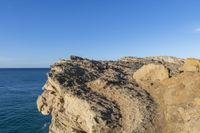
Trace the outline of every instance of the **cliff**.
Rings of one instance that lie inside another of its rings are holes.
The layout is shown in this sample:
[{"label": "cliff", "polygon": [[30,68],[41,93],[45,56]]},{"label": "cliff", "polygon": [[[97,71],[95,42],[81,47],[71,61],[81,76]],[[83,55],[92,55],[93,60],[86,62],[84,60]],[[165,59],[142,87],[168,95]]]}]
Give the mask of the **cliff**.
[{"label": "cliff", "polygon": [[98,61],[81,58],[82,57],[71,56],[70,59],[60,61],[51,66],[51,70],[48,74],[48,79],[43,89],[43,93],[38,97],[37,102],[38,110],[44,115],[51,114],[52,118],[51,124],[49,128],[49,133],[178,133],[198,133],[200,130],[200,85],[199,60],[195,59],[188,59],[186,60],[173,57],[146,57],[144,58],[128,57],[123,58],[117,61]]}]

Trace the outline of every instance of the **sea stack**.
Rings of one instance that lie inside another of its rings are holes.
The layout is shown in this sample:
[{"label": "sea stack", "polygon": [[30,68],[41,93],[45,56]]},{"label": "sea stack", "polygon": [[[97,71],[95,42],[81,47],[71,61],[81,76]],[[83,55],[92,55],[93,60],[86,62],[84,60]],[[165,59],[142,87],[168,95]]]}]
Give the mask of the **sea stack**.
[{"label": "sea stack", "polygon": [[[147,57],[143,58],[133,57],[127,57],[114,61],[102,61],[92,60],[75,56],[72,56],[68,59],[59,61],[51,66],[50,72],[48,74],[48,79],[43,88],[43,93],[37,98],[37,106],[39,111],[44,115],[52,115],[52,120],[49,129],[49,133],[199,133],[200,129],[200,84],[199,59],[183,59],[167,56]],[[195,63],[190,63],[191,61],[195,60]],[[196,64],[198,64],[198,68],[195,68]]]}]

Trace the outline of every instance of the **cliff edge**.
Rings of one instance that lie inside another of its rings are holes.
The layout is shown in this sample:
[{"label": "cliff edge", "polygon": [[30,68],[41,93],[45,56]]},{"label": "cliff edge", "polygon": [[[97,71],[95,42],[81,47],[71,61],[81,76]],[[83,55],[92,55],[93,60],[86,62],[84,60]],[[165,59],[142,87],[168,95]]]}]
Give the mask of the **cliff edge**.
[{"label": "cliff edge", "polygon": [[49,133],[178,133],[196,133],[200,130],[199,126],[200,122],[200,75],[199,70],[200,64],[198,59],[186,59],[186,60],[173,57],[147,57],[143,58],[129,57],[123,58],[117,61],[96,61],[75,56],[71,56],[70,59],[62,60],[51,66],[51,70],[48,74],[48,79],[43,88],[43,93],[38,97],[37,102],[38,109],[43,115],[47,115],[51,114],[52,118],[51,124],[49,128]]}]

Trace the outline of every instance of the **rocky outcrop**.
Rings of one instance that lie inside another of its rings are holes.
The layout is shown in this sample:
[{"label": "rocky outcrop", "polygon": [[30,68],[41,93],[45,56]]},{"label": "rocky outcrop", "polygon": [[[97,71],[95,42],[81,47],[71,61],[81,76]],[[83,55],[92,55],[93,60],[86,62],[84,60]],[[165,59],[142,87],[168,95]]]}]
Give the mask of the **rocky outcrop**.
[{"label": "rocky outcrop", "polygon": [[184,63],[184,59],[178,58],[171,56],[151,56],[147,57],[143,57],[145,58],[137,57],[125,57],[120,59],[120,60],[129,62],[133,62],[144,61],[144,62],[151,61],[156,61],[164,63],[169,63],[181,65]]},{"label": "rocky outcrop", "polygon": [[156,101],[162,102],[159,104],[162,105],[162,109],[164,110],[165,122],[166,123],[165,127],[165,131],[169,133],[173,133],[177,132],[182,133],[199,133],[200,129],[199,124],[200,126],[200,102],[199,104],[200,98],[200,73],[186,72],[175,76],[170,79],[163,81],[158,85],[151,88],[158,90],[158,94],[155,95],[160,98]]},{"label": "rocky outcrop", "polygon": [[184,63],[184,59],[178,58],[171,56],[154,56],[150,57],[145,57],[145,59],[155,60],[158,61],[171,63],[176,64],[183,64]]},{"label": "rocky outcrop", "polygon": [[143,84],[143,89],[147,90],[149,93],[158,104],[158,108],[157,109],[159,113],[159,117],[160,125],[162,132],[167,133],[199,133],[200,129],[199,127],[200,121],[200,89],[200,73],[190,72],[183,72],[185,73],[178,74],[171,78],[163,80],[164,81],[153,83],[155,84],[151,86],[147,86],[145,81]]},{"label": "rocky outcrop", "polygon": [[186,59],[184,64],[180,69],[180,71],[186,71],[184,72],[189,71],[200,72],[200,60],[198,59],[193,58],[190,58]]},{"label": "rocky outcrop", "polygon": [[86,59],[75,56],[71,56],[70,59],[60,61],[51,66],[51,69],[48,75],[48,79],[44,87],[43,92],[38,98],[37,102],[38,110],[44,115],[51,114],[52,118],[51,124],[49,128],[49,133],[157,133],[194,132],[199,131],[198,125],[200,116],[199,109],[200,94],[199,91],[200,85],[198,82],[200,79],[200,74],[197,72],[187,72],[181,73],[180,68],[183,64],[184,60],[182,59],[175,62],[171,62],[164,60],[144,58],[132,58],[121,59],[117,61],[98,61]]},{"label": "rocky outcrop", "polygon": [[[160,76],[160,74],[166,72],[162,65],[160,69],[154,68],[157,69],[157,73],[160,73],[159,76],[148,69],[152,69],[152,67],[144,66],[135,72],[133,76],[143,89],[145,89],[153,98],[158,104],[157,108],[158,116],[157,118],[159,122],[157,126],[160,127],[160,131],[164,133],[199,133],[200,129],[199,125],[200,125],[200,88],[200,73],[194,69],[190,68],[194,68],[194,64],[196,65],[197,60],[186,60],[182,67],[179,67],[186,72],[174,74],[170,79],[165,76]],[[147,75],[151,77],[146,80],[139,80],[141,75]],[[155,78],[160,80],[154,80]],[[148,82],[150,80],[151,84]],[[138,74],[141,74],[140,77]]]},{"label": "rocky outcrop", "polygon": [[152,82],[161,81],[165,79],[169,78],[169,74],[168,70],[164,65],[158,64],[147,64],[149,65],[145,65],[143,66],[133,74],[133,78],[137,81],[137,83],[151,82],[150,83]]},{"label": "rocky outcrop", "polygon": [[144,65],[151,64],[159,64],[159,65],[161,64],[166,67],[169,71],[169,75],[170,77],[177,73],[181,73],[179,72],[182,71],[180,68],[184,63],[185,60],[183,59],[178,58],[170,56],[153,56],[149,57],[145,57],[143,58],[137,57],[125,57],[120,59],[120,61],[130,62],[138,64],[136,63],[139,63]]}]

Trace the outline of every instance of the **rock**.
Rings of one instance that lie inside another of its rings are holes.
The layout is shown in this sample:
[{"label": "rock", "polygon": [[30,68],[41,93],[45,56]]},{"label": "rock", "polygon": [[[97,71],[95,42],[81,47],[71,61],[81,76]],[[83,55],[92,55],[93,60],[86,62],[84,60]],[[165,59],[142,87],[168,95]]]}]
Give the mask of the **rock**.
[{"label": "rock", "polygon": [[165,66],[169,71],[169,75],[170,77],[178,73],[180,73],[180,72],[179,68],[183,65],[184,61],[184,59],[174,57],[170,56],[153,56],[149,57],[145,57],[143,58],[135,57],[125,57],[120,59],[120,61],[129,62],[129,63],[131,62],[136,64],[137,63],[145,65],[150,64],[159,64],[159,65],[161,64]]},{"label": "rock", "polygon": [[143,61],[141,62],[155,61],[168,63],[177,64],[179,65],[184,63],[184,59],[178,58],[171,56],[149,56],[151,57],[146,57],[142,58],[138,57],[125,57],[120,59],[120,60],[128,62],[134,62]]},{"label": "rock", "polygon": [[142,133],[155,131],[153,121],[155,114],[156,105],[150,95],[144,90],[136,86],[133,81],[132,83],[131,74],[143,64],[127,63],[120,61],[96,61],[73,56],[68,60],[63,60],[53,64],[49,73],[48,80],[44,86],[44,92],[39,96],[37,101],[38,109],[42,114],[47,115],[51,113],[52,119],[49,132],[52,133],[107,133],[127,133],[138,132]]},{"label": "rock", "polygon": [[162,127],[164,127],[164,132],[167,133],[199,133],[200,129],[199,124],[200,126],[200,73],[190,72],[186,72],[179,74],[169,79],[164,80],[148,88],[148,92],[153,96],[155,101],[159,102],[159,106],[160,114],[164,115],[159,117],[162,118],[161,123],[163,123]]},{"label": "rock", "polygon": [[[200,105],[200,95],[199,91],[200,85],[200,73],[196,72],[186,72],[182,73],[178,70],[182,63],[175,63],[164,60],[160,61],[156,60],[150,60],[146,58],[139,58],[131,60],[105,61],[99,61],[91,60],[75,56],[71,56],[71,58],[69,59],[59,61],[51,66],[51,70],[48,74],[48,79],[43,88],[43,93],[38,97],[37,104],[38,110],[45,115],[51,114],[52,118],[50,127],[49,128],[49,133],[178,133],[195,133],[199,131]],[[143,84],[154,83],[149,85],[145,85]]]},{"label": "rock", "polygon": [[184,63],[184,59],[178,58],[171,56],[153,56],[149,57],[145,57],[145,59],[153,60],[158,61],[171,63],[176,64],[183,64]]},{"label": "rock", "polygon": [[179,69],[182,71],[189,71],[200,72],[200,60],[198,59],[192,58],[188,58],[187,61],[186,59],[184,65]]},{"label": "rock", "polygon": [[151,82],[161,81],[165,79],[169,78],[169,74],[168,70],[165,66],[157,64],[147,64],[149,65],[145,65],[138,70],[133,74],[133,78],[137,81],[137,83],[146,82],[153,83]]}]

